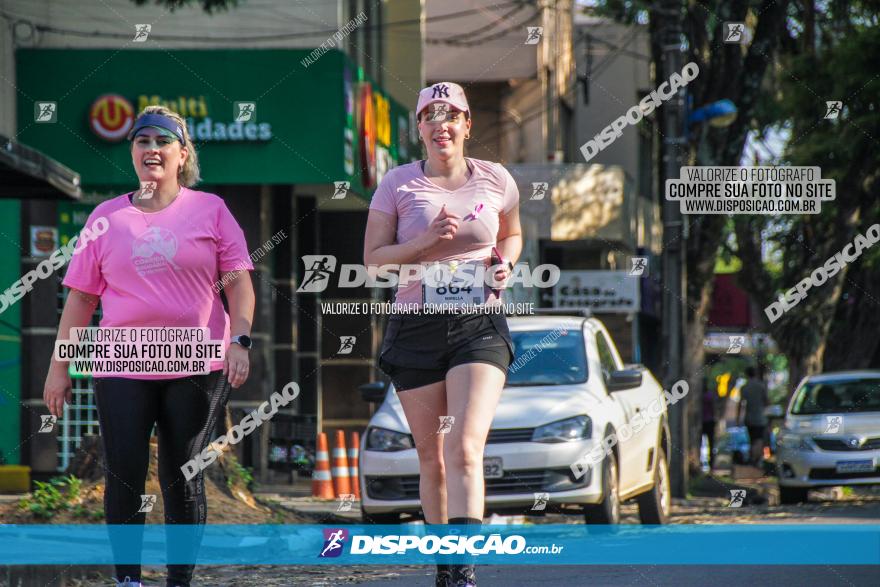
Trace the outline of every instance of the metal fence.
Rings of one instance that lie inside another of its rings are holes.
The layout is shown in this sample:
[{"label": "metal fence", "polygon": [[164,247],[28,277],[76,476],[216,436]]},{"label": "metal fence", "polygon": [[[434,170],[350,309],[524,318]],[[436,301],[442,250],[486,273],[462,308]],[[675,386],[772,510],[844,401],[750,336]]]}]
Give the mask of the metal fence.
[{"label": "metal fence", "polygon": [[[74,376],[72,380],[72,403],[65,406],[64,413],[58,438],[58,472],[66,470],[73,456],[79,448],[85,435],[99,435],[98,416],[94,393],[93,381],[91,377]],[[59,320],[69,291],[61,285],[61,279],[58,279],[57,308]],[[97,326],[101,316],[100,306],[92,319],[92,326]]]}]

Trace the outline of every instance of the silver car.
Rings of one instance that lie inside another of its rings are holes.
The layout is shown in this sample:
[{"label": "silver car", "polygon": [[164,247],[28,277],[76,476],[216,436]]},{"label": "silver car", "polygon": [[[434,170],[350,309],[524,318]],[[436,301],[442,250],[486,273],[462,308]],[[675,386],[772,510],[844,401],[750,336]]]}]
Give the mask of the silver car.
[{"label": "silver car", "polygon": [[793,395],[788,407],[783,430],[778,441],[777,468],[781,502],[785,504],[805,502],[810,488],[844,485],[869,484],[880,484],[880,371],[853,371],[828,373],[809,376],[802,381]]}]

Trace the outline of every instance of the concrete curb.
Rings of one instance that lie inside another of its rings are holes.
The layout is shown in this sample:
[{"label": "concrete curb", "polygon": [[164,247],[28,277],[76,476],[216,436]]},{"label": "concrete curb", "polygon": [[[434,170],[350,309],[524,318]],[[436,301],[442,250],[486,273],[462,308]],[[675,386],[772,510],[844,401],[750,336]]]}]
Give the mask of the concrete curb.
[{"label": "concrete curb", "polygon": [[340,501],[336,500],[322,500],[310,497],[293,497],[271,493],[257,493],[254,498],[265,500],[270,500],[280,506],[308,519],[314,520],[314,523],[325,524],[361,524],[360,502],[356,500],[351,503],[350,511],[339,511]]}]

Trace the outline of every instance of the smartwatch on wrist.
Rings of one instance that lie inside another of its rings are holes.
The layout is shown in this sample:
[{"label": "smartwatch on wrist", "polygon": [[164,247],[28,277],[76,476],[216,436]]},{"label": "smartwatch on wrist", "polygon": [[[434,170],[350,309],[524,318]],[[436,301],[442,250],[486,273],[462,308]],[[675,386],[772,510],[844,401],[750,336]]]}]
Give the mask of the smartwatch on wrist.
[{"label": "smartwatch on wrist", "polygon": [[239,335],[231,337],[230,343],[240,344],[239,345],[246,349],[251,349],[253,345],[253,341],[249,336],[245,335]]}]

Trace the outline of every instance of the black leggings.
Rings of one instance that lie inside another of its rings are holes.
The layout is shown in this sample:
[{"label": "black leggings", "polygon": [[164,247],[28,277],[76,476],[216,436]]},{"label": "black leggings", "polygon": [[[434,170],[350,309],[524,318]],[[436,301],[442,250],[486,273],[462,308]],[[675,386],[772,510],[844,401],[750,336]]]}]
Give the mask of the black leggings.
[{"label": "black leggings", "polygon": [[[147,513],[140,512],[149,462],[149,439],[155,422],[157,431],[159,454],[158,468],[166,524],[198,525],[200,530],[208,518],[203,473],[199,473],[187,482],[180,468],[215,439],[214,430],[218,419],[223,416],[230,391],[229,382],[220,370],[209,374],[162,380],[143,380],[110,377],[95,379],[95,395],[105,455],[105,492],[104,499],[106,522],[113,525],[132,524],[143,526]],[[193,564],[168,565],[168,585],[189,587],[194,570]],[[140,564],[115,564],[117,582],[129,577],[133,581],[140,580]],[[169,545],[168,554],[194,556],[201,538],[200,532],[187,551],[181,552],[181,545]],[[128,544],[140,553],[142,537],[139,545]]]}]

